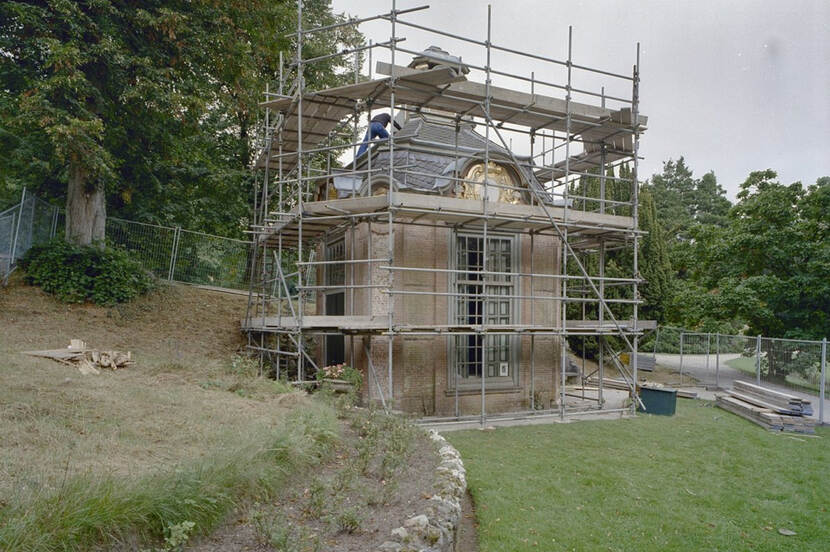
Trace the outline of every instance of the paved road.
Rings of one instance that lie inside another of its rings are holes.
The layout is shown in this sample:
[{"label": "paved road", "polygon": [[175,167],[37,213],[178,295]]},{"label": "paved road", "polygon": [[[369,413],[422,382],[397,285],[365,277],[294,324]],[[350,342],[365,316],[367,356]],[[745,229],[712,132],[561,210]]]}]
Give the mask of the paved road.
[{"label": "paved road", "polygon": [[[684,354],[682,368],[683,379],[682,383],[684,387],[693,383],[687,381],[686,376],[691,376],[698,381],[700,385],[714,387],[716,380],[721,389],[732,389],[735,380],[747,381],[752,383],[756,381],[754,376],[732,368],[725,363],[729,360],[740,357],[740,354],[720,354],[720,363],[716,372],[715,355],[710,355],[707,368],[706,354],[692,355]],[[798,396],[811,401],[814,412],[812,417],[817,419],[819,414],[819,399],[817,395],[795,390],[779,385],[762,382],[765,387]],[[658,365],[674,370],[680,370],[680,354],[662,354],[658,353],[655,358]],[[714,389],[696,388],[701,398],[714,399]],[[830,401],[825,397],[825,422],[830,421]]]},{"label": "paved road", "polygon": [[[734,379],[750,380],[751,376],[732,368],[725,363],[741,356],[737,354],[721,354],[719,365],[714,354],[708,356],[704,354],[684,354],[682,358],[682,384],[688,383],[685,377],[690,376],[703,385],[713,386],[717,385],[724,388],[731,387]],[[673,370],[681,371],[680,354],[659,354],[655,355],[657,364]]]}]

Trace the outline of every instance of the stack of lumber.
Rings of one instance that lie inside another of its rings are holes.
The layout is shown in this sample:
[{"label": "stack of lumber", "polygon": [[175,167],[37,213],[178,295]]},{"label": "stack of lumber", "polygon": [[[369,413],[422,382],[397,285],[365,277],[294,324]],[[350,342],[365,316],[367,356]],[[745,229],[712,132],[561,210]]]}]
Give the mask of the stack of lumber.
[{"label": "stack of lumber", "polygon": [[[603,387],[611,389],[616,389],[628,391],[630,388],[627,382],[621,379],[607,378],[603,378]],[[698,396],[696,392],[682,389],[676,389],[677,393],[677,396],[683,398],[696,399]],[[593,386],[599,386],[599,379],[595,377],[586,378],[586,383]],[[664,385],[658,383],[644,382],[638,383],[638,387],[644,384],[653,387],[660,387]],[[670,388],[672,386],[665,386]]]},{"label": "stack of lumber", "polygon": [[813,413],[810,401],[798,396],[769,389],[761,386],[746,382],[736,381],[730,394],[734,397],[756,405],[769,408],[779,413],[793,415],[809,416]]},{"label": "stack of lumber", "polygon": [[732,389],[725,394],[716,395],[716,405],[771,430],[814,434],[815,421],[809,418],[812,413],[811,402],[794,395],[784,393],[746,382],[736,381]]},{"label": "stack of lumber", "polygon": [[102,351],[89,348],[83,340],[72,339],[69,346],[64,349],[33,351],[28,351],[24,354],[52,359],[60,363],[77,366],[82,375],[99,374],[99,368],[115,370],[127,367],[132,364],[131,352],[109,351]]},{"label": "stack of lumber", "polygon": [[[610,389],[626,390],[626,391],[630,389],[629,384],[624,380],[620,379],[608,378],[607,377],[602,379],[603,387]],[[593,386],[599,386],[599,378],[595,377],[591,377],[586,379],[586,383]]]}]

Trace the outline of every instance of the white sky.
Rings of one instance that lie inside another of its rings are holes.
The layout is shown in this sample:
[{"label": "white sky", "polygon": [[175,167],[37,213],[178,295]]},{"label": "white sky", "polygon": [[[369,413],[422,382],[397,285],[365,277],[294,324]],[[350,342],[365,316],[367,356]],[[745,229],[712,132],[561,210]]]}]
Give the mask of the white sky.
[{"label": "white sky", "polygon": [[[663,161],[683,155],[698,177],[712,169],[731,200],[750,171],[773,168],[784,183],[800,180],[806,185],[830,173],[830,0],[725,1],[704,0],[688,1],[631,0],[597,1],[492,0],[492,43],[557,59],[567,59],[568,26],[573,25],[573,62],[630,76],[638,40],[641,45],[640,111],[649,116],[648,130],[641,140],[641,178],[660,171]],[[429,4],[431,9],[401,16],[414,23],[481,40],[486,38],[487,2],[471,0],[397,0],[398,10]],[[419,52],[433,43],[473,64],[484,66],[484,49],[426,32],[401,26],[396,34],[407,37],[399,46]],[[493,53],[492,68],[505,71],[563,83],[564,72],[552,64]],[[334,11],[362,17],[389,12],[392,0],[331,0]],[[607,94],[630,96],[630,82],[575,72],[574,86],[596,91],[605,85]],[[377,20],[360,26],[362,32],[376,43],[389,40],[390,23]],[[529,83],[495,76],[493,82],[497,85],[529,90]],[[406,66],[412,55],[398,52],[395,63]],[[388,53],[375,49],[375,59],[388,59]],[[536,89],[538,93],[563,96],[551,89]],[[470,75],[471,79],[484,81],[482,76]]]}]

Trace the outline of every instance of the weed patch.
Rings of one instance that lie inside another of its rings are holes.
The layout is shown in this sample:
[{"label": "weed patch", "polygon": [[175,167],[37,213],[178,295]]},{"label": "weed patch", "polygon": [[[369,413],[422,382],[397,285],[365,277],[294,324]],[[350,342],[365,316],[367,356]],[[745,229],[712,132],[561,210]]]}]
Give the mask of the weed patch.
[{"label": "weed patch", "polygon": [[204,461],[169,472],[128,481],[118,478],[87,475],[70,478],[56,493],[38,496],[24,502],[13,501],[2,511],[4,520],[0,526],[0,548],[25,551],[86,550],[96,545],[121,541],[133,536],[145,542],[167,538],[167,546],[179,547],[184,534],[209,532],[239,501],[255,498],[268,499],[283,485],[288,474],[317,463],[326,456],[337,439],[338,429],[335,413],[328,405],[314,402],[289,416],[283,424],[269,431],[252,432],[246,446],[229,451],[216,451]]},{"label": "weed patch", "polygon": [[368,550],[375,548],[388,539],[390,530],[399,526],[414,513],[426,508],[438,459],[433,443],[421,430],[405,419],[373,410],[353,407],[349,395],[322,390],[316,398],[335,406],[343,433],[340,439],[332,441],[326,430],[314,431],[316,445],[328,451],[328,461],[309,470],[273,502],[256,504],[247,516],[248,521],[241,527],[227,527],[220,532],[228,538],[213,536],[209,547],[200,550],[219,551],[228,546],[264,546],[294,552]]}]

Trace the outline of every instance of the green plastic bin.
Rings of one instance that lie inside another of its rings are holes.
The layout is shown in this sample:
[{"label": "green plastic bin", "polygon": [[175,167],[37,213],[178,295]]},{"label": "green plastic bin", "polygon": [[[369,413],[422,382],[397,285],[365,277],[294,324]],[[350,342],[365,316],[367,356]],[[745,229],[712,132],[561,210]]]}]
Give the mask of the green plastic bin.
[{"label": "green plastic bin", "polygon": [[677,393],[676,389],[640,386],[640,397],[645,409],[638,405],[638,411],[651,414],[671,416],[675,414],[676,406]]}]

